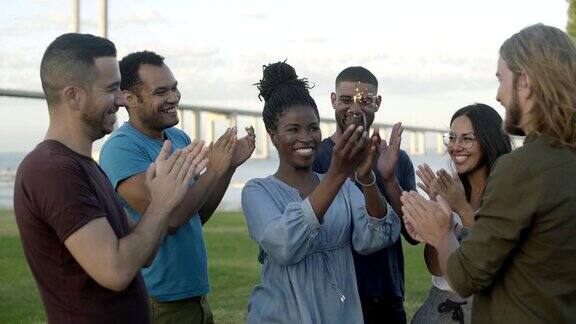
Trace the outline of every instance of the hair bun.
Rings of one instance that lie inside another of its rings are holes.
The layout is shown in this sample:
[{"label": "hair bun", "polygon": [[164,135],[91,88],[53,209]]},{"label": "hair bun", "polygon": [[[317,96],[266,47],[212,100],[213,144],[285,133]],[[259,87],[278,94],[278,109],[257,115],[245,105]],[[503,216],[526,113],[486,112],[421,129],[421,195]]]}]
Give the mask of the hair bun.
[{"label": "hair bun", "polygon": [[285,62],[278,62],[269,64],[263,66],[263,77],[260,82],[255,84],[260,92],[258,97],[267,101],[276,90],[286,84],[299,85],[309,90],[307,79],[298,79],[295,69],[284,61]]}]

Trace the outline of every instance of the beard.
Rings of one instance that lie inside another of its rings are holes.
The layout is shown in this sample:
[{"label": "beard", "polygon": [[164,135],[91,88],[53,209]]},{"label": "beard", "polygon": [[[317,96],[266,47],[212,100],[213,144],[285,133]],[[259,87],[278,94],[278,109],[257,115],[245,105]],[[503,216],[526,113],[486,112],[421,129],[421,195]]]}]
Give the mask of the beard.
[{"label": "beard", "polygon": [[524,130],[520,127],[522,118],[522,112],[520,107],[518,95],[517,90],[514,90],[512,96],[512,100],[509,107],[506,109],[506,113],[504,123],[504,130],[511,135],[518,136],[526,136]]},{"label": "beard", "polygon": [[100,113],[100,115],[95,107],[94,109],[94,104],[91,98],[89,96],[86,110],[81,114],[81,119],[86,128],[89,137],[94,141],[99,139],[103,137],[103,136],[112,132],[112,129],[106,128],[105,124],[105,120],[106,112]]}]

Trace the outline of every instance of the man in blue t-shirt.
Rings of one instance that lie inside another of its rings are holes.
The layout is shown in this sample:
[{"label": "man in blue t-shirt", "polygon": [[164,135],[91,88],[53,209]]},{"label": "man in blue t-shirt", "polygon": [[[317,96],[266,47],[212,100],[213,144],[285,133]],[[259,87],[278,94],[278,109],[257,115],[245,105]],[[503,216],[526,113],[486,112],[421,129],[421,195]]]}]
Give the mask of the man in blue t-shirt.
[{"label": "man in blue t-shirt", "polygon": [[[359,294],[361,301],[365,323],[406,323],[406,316],[403,304],[404,296],[404,262],[401,239],[389,247],[368,255],[361,255],[353,251]],[[378,82],[375,76],[368,70],[362,67],[347,67],[336,77],[335,92],[331,92],[331,100],[335,113],[337,128],[334,134],[322,141],[313,166],[314,171],[320,173],[326,173],[330,165],[334,146],[339,140],[344,130],[351,124],[363,125],[366,129],[370,127],[381,102],[381,96],[377,95]],[[405,151],[399,149],[401,140],[402,127],[400,123],[393,126],[389,143],[383,140],[380,146],[378,159],[374,169],[377,186],[398,215],[402,216],[400,197],[403,191],[416,190],[414,170],[412,163]],[[417,244],[402,227],[402,232],[406,240],[413,244]],[[358,188],[363,188],[357,184]]]},{"label": "man in blue t-shirt", "polygon": [[[206,171],[191,183],[184,201],[170,214],[167,234],[151,266],[142,270],[151,299],[153,323],[177,322],[196,323],[213,323],[213,318],[205,296],[209,291],[206,250],[201,227],[211,216],[220,202],[228,186],[235,169],[250,157],[255,147],[255,136],[252,128],[247,128],[248,135],[240,140],[236,139],[236,130],[233,126],[209,148]],[[103,146],[100,157],[100,163],[131,217],[137,221],[148,206],[149,194],[145,184],[145,171],[159,153],[164,140],[170,139],[173,149],[182,149],[191,144],[190,138],[182,131],[173,127],[179,122],[177,108],[181,96],[172,72],[164,63],[164,58],[151,51],[131,53],[120,61],[121,82],[120,86],[126,98],[129,121],[116,130]]]}]

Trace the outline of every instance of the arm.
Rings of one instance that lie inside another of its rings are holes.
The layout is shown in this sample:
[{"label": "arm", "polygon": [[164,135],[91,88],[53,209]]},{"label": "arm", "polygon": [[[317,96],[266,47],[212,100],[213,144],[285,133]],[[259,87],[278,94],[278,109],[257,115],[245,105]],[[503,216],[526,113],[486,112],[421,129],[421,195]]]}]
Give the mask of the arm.
[{"label": "arm", "polygon": [[[386,191],[390,200],[390,204],[399,217],[403,217],[402,207],[402,203],[400,199],[403,191],[395,176],[392,181],[385,181],[384,183]],[[419,243],[418,241],[411,237],[406,228],[404,222],[401,222],[401,232],[406,241],[412,245],[415,245]],[[411,181],[415,183],[414,176],[414,171],[411,167]],[[410,186],[412,187],[407,187],[406,190],[415,190],[415,185]]]},{"label": "arm", "polygon": [[[374,130],[373,134],[369,140],[369,144],[362,155],[361,161],[354,171],[357,182],[363,187],[362,191],[348,181],[345,185],[343,189],[348,194],[350,207],[348,209],[352,214],[353,229],[352,238],[353,247],[359,253],[364,254],[368,254],[385,247],[389,246],[397,241],[399,235],[400,225],[399,218],[387,204],[385,199],[376,184],[376,174],[372,171],[376,160],[376,152],[380,139],[378,130]],[[343,141],[347,141],[344,135],[339,144]],[[337,147],[335,147],[334,156],[337,156]],[[331,177],[328,173],[327,177]]]},{"label": "arm", "polygon": [[279,209],[271,192],[261,184],[257,184],[251,181],[245,186],[242,192],[242,207],[247,220],[250,237],[254,239],[266,253],[283,265],[296,263],[306,257],[312,248],[312,241],[319,231],[324,215],[349,174],[362,156],[360,153],[365,147],[367,136],[361,127],[350,126],[344,133],[341,139],[334,149],[333,161],[326,175],[307,198],[302,201],[287,204],[284,210]]},{"label": "arm", "polygon": [[[158,241],[154,250],[150,256],[146,261],[142,267],[147,268],[151,266],[159,249],[162,245],[163,239],[162,239]],[[130,215],[126,215],[126,216],[128,223],[129,228],[129,232],[132,232],[136,227],[138,223],[131,218]],[[167,231],[163,232],[161,236],[164,237],[166,233],[166,232]]]},{"label": "arm", "polygon": [[[510,156],[502,156],[497,162],[489,178],[483,198],[483,204],[477,215],[476,222],[467,239],[462,242],[460,248],[448,258],[445,268],[447,277],[452,287],[462,296],[466,296],[482,290],[490,286],[495,278],[503,269],[507,260],[513,257],[513,251],[517,248],[522,235],[531,224],[539,204],[541,191],[537,188],[545,188],[533,174],[521,163]],[[511,205],[511,201],[522,202]]]},{"label": "arm", "polygon": [[270,191],[261,182],[250,180],[242,190],[242,208],[247,221],[249,234],[269,256],[281,264],[286,265],[297,263],[308,255],[313,247],[312,243],[321,226],[313,210],[309,199],[297,202],[288,203],[283,210],[279,209]]},{"label": "arm", "polygon": [[[175,214],[170,217],[169,232],[171,234],[175,233],[179,227],[186,223],[194,216],[196,212],[202,213],[200,216],[203,225],[208,220],[219,203],[223,195],[230,180],[227,181],[222,179],[228,171],[237,142],[236,135],[236,127],[226,129],[227,130],[215,143],[208,148],[208,164],[205,172],[191,188],[188,202],[186,201],[178,207]],[[222,187],[224,181],[225,187]]]},{"label": "arm", "polygon": [[[143,266],[144,267],[146,268],[150,266],[153,262],[156,254],[161,245],[162,240],[160,240],[155,249]],[[136,227],[138,223],[131,218],[130,215],[126,214],[126,218],[128,223],[129,231],[130,232],[132,232]],[[166,235],[164,233],[162,236]]]},{"label": "arm", "polygon": [[442,270],[440,269],[440,265],[438,259],[438,253],[434,247],[428,244],[425,244],[424,253],[424,258],[428,271],[432,274],[436,276],[442,276]]},{"label": "arm", "polygon": [[403,190],[402,190],[396,177],[395,176],[391,179],[387,180],[383,179],[385,190],[389,199],[390,204],[398,216],[402,216],[401,208],[402,204],[400,200],[401,195]]},{"label": "arm", "polygon": [[456,240],[456,247],[449,244],[443,245],[439,243],[447,237],[446,242],[451,242],[450,237],[454,236],[455,228],[454,230],[455,219],[448,203],[441,197],[437,197],[438,203],[426,200],[415,191],[403,193],[402,199],[405,225],[412,236],[425,243],[425,260],[429,270],[433,274],[439,276],[443,275],[444,266],[442,264],[447,256],[452,250],[447,251],[445,250],[440,251],[437,249],[447,247],[452,248],[456,248],[458,243]]},{"label": "arm", "polygon": [[[372,217],[364,205],[365,201],[362,197],[361,193],[355,185],[349,183],[346,185],[350,199],[350,209],[352,213],[352,219],[354,226],[352,236],[352,241],[354,249],[359,253],[364,255],[369,254],[396,243],[399,238],[400,232],[400,219],[389,205],[386,209],[386,214],[382,217]],[[372,186],[377,193],[380,193],[376,186]],[[366,200],[366,187],[364,187],[364,197]]]},{"label": "arm", "polygon": [[[383,139],[379,145],[379,156],[376,164],[378,172],[379,173],[384,184],[385,190],[390,201],[389,202],[397,214],[397,215],[402,216],[401,209],[402,204],[400,198],[402,191],[396,177],[395,173],[400,157],[400,149],[403,129],[401,123],[396,123],[393,127],[390,136],[389,144]],[[379,139],[379,134],[376,129],[375,133]]]},{"label": "arm", "polygon": [[[199,214],[201,218],[202,224],[205,224],[213,214],[220,203],[229,185],[235,170],[247,160],[250,158],[255,148],[255,132],[253,127],[251,126],[245,128],[247,135],[237,141],[237,143],[232,148],[233,153],[230,161],[228,170],[217,180],[212,182],[216,182],[215,186],[212,190],[210,195],[199,211]],[[236,126],[231,129],[234,136],[236,135]],[[235,136],[234,138],[231,140],[235,140]]]},{"label": "arm", "polygon": [[106,218],[102,217],[92,220],[69,236],[64,243],[76,260],[93,279],[101,285],[111,290],[120,291],[124,290],[137,274],[141,267],[150,262],[156,249],[164,234],[167,226],[168,210],[158,204],[150,205],[140,221],[131,233],[122,239],[118,239]]},{"label": "arm", "polygon": [[[343,133],[339,141],[334,147],[330,167],[327,172],[318,185],[310,195],[309,199],[315,214],[321,224],[322,223],[324,214],[348,177],[349,174],[353,173],[355,168],[363,158],[368,144],[372,142],[368,137],[362,126],[357,127],[351,125]],[[365,166],[359,172],[361,179],[370,169]],[[384,209],[384,213],[375,210],[376,215],[384,215],[387,209]],[[364,162],[365,165],[370,163]]]},{"label": "arm", "polygon": [[364,196],[365,208],[371,217],[382,218],[387,214],[387,204],[385,199],[376,184],[376,173],[372,171],[376,160],[376,152],[380,138],[377,130],[376,129],[370,139],[370,143],[362,162],[358,166],[355,171],[356,180],[362,187],[362,192]]},{"label": "arm", "polygon": [[[170,216],[168,228],[168,233],[173,234],[177,232],[178,228],[189,220],[197,212],[201,209],[208,199],[210,194],[218,184],[218,175],[211,171],[205,171],[198,179],[195,183],[188,188],[185,198],[172,212]],[[134,209],[141,214],[145,211],[150,202],[150,195],[145,183],[145,174],[140,173],[121,182],[118,186],[117,191],[126,201]]]},{"label": "arm", "polygon": [[[324,214],[339,190],[341,185],[346,179],[346,175],[332,176],[326,175],[309,197],[301,201],[287,204],[284,210],[279,209],[269,191],[264,186],[253,181],[248,182],[242,192],[242,208],[247,220],[250,237],[255,240],[265,252],[282,265],[288,265],[297,263],[307,256],[314,247],[312,243],[320,228]],[[321,214],[314,211],[318,210]]]},{"label": "arm", "polygon": [[[424,251],[424,256],[425,262],[430,273],[436,276],[444,276],[439,262],[439,256],[437,251],[435,247],[426,243]],[[460,216],[456,213],[452,213],[452,217],[454,225],[454,229],[453,233],[458,241],[459,242],[464,239],[467,235],[467,230],[462,225],[462,221]]]},{"label": "arm", "polygon": [[[390,135],[389,144],[384,140],[379,147],[380,151],[379,157],[377,163],[377,169],[381,176],[384,185],[384,189],[387,195],[390,204],[398,216],[402,218],[402,204],[400,200],[403,190],[397,178],[395,172],[399,161],[402,162],[400,150],[403,128],[401,123],[396,123],[393,127]],[[415,190],[415,178],[412,164],[408,158],[409,167],[403,181],[409,181],[409,187],[403,189],[405,190]],[[414,240],[407,232],[402,221],[401,226],[401,231],[406,240],[411,244],[418,244],[418,241]]]},{"label": "arm", "polygon": [[[453,288],[452,284],[449,277],[447,275],[447,261],[451,254],[458,249],[459,245],[458,241],[455,236],[453,232],[448,232],[442,238],[435,247],[437,254],[437,263],[439,267],[440,273],[445,276],[450,286]],[[466,297],[469,295],[465,295]]]},{"label": "arm", "polygon": [[[206,171],[193,186],[188,187],[184,198],[180,204],[172,210],[168,223],[168,233],[173,234],[177,231],[178,227],[188,220],[202,206],[215,182],[215,173],[210,171]],[[151,197],[149,189],[145,184],[146,176],[144,173],[139,173],[120,182],[117,186],[117,192],[131,207],[142,215],[150,203]],[[207,162],[204,158],[207,153],[203,146],[203,142],[194,140],[185,150],[194,156],[197,164],[195,174],[197,174],[203,169]]]},{"label": "arm", "polygon": [[150,190],[152,200],[139,222],[127,236],[119,239],[105,217],[101,217],[91,220],[64,239],[64,244],[76,260],[89,275],[102,286],[117,291],[125,289],[140,269],[152,255],[158,244],[162,239],[167,227],[167,219],[170,212],[184,197],[188,182],[193,176],[198,161],[194,160],[187,152],[177,151],[169,158],[170,146],[168,140],[164,145],[158,158],[149,168],[146,174],[146,184]]},{"label": "arm", "polygon": [[468,204],[463,204],[463,205],[456,208],[454,210],[460,217],[465,228],[471,228],[474,226],[475,220],[475,212],[472,207]]},{"label": "arm", "polygon": [[229,185],[233,175],[236,169],[229,169],[225,174],[218,179],[212,180],[213,185],[210,191],[211,193],[207,198],[198,212],[200,216],[203,226],[207,222],[214,212],[220,203]]}]

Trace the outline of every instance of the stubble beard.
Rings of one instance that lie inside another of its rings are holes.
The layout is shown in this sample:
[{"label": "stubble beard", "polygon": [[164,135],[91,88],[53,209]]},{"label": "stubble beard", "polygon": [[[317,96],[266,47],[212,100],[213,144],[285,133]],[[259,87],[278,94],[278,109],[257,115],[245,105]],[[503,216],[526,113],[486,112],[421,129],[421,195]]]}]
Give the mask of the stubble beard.
[{"label": "stubble beard", "polygon": [[88,135],[91,139],[91,140],[95,141],[101,138],[105,135],[110,133],[110,131],[104,127],[104,114],[98,114],[98,112],[95,108],[93,100],[89,97],[87,100],[87,106],[86,110],[82,112],[81,119],[83,123],[86,127]]},{"label": "stubble beard", "polygon": [[512,96],[512,100],[510,106],[506,110],[506,114],[504,122],[504,130],[511,135],[518,136],[526,136],[524,130],[520,127],[522,118],[522,112],[519,103],[519,97],[516,89],[514,91]]}]

